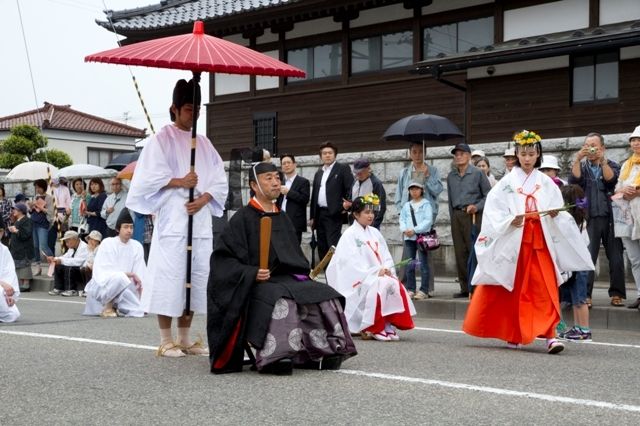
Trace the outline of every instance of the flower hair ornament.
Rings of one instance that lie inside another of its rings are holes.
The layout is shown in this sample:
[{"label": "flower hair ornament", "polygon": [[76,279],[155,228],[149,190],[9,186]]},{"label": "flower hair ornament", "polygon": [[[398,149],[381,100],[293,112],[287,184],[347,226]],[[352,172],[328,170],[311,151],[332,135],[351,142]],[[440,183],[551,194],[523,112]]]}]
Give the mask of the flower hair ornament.
[{"label": "flower hair ornament", "polygon": [[363,196],[361,196],[355,199],[352,204],[351,211],[361,211],[366,209],[375,211],[379,210],[380,203],[380,199],[378,195],[370,193]]},{"label": "flower hair ornament", "polygon": [[527,130],[523,130],[515,134],[512,140],[517,144],[521,146],[530,146],[541,142],[541,137],[536,133],[532,131]]}]

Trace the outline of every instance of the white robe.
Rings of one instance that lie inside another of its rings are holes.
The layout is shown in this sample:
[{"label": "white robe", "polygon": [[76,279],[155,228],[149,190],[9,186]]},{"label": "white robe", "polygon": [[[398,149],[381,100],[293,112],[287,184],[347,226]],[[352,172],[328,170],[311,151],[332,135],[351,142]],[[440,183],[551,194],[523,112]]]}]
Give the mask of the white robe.
[{"label": "white robe", "polygon": [[[0,244],[0,281],[8,284],[14,289],[13,299],[17,302],[20,295],[18,280],[15,270],[15,265],[12,257],[6,245]],[[14,322],[19,318],[20,314],[16,302],[12,306],[8,306],[5,297],[5,290],[0,287],[0,322]]]},{"label": "white robe", "polygon": [[123,243],[118,236],[104,239],[101,244],[94,261],[92,278],[85,288],[87,294],[84,315],[99,315],[103,310],[106,303],[112,301],[116,304],[119,311],[130,317],[141,317],[145,315],[134,282],[125,274],[133,272],[141,279],[143,292],[144,292],[147,279],[146,266],[144,260],[144,251],[142,246],[138,241],[130,239],[127,243]]},{"label": "white robe", "polygon": [[[183,178],[190,170],[191,131],[183,131],[172,125],[167,125],[151,138],[142,151],[129,190],[126,206],[139,213],[156,215],[148,263],[148,277],[142,297],[143,308],[147,312],[173,317],[180,317],[185,309],[186,255],[188,217],[185,206],[188,201],[188,190],[183,188],[164,188],[172,178]],[[204,136],[198,135],[197,140],[195,171],[198,176],[198,183],[195,189],[195,198],[207,192],[213,197],[210,203],[193,216],[192,272],[191,283],[191,309],[197,313],[206,313],[206,292],[209,273],[210,256],[213,248],[212,231],[212,216],[222,216],[228,190],[228,185],[222,160],[210,141]]]},{"label": "white robe", "polygon": [[[524,214],[526,195],[534,192],[538,212],[562,207],[564,203],[560,190],[552,179],[535,169],[528,179],[520,167],[514,167],[510,173],[504,176],[488,194],[483,212],[482,228],[475,244],[475,251],[478,262],[472,281],[472,285],[500,285],[509,291],[513,290],[517,264],[523,235],[523,228],[510,225],[516,215]],[[568,212],[562,211],[554,218],[548,215],[540,217],[546,243],[555,267],[557,281],[559,285],[564,281],[561,275],[561,271],[578,271],[595,270],[589,251],[573,218]]]},{"label": "white robe", "polygon": [[[360,332],[374,324],[377,301],[377,296],[380,295],[381,315],[385,316],[405,311],[401,293],[397,291],[399,282],[395,275],[394,263],[385,240],[380,231],[370,226],[364,228],[355,221],[342,235],[326,272],[327,283],[344,296],[346,300],[345,313],[350,332]],[[383,266],[391,270],[393,277],[377,275]],[[411,300],[407,298],[410,314],[415,315],[416,311]]]}]

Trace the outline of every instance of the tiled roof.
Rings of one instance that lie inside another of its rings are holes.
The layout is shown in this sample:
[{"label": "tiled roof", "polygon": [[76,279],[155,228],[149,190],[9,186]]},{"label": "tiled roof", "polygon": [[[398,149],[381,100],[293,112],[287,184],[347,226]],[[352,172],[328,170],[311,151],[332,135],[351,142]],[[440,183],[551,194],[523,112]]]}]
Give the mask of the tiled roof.
[{"label": "tiled roof", "polygon": [[436,57],[416,63],[416,72],[424,74],[437,71],[438,67],[441,71],[454,71],[492,63],[514,62],[571,53],[577,53],[583,50],[593,50],[595,46],[606,49],[616,48],[640,44],[640,20],[619,23],[536,36],[512,40],[481,48],[473,47],[467,52],[447,55],[442,53]]},{"label": "tiled roof", "polygon": [[197,20],[208,20],[241,13],[293,3],[301,0],[163,0],[159,4],[138,8],[119,11],[106,11],[108,21],[97,21],[98,24],[112,31],[110,20],[118,33],[121,30],[145,30],[165,28],[192,23]]},{"label": "tiled roof", "polygon": [[146,136],[145,130],[77,111],[71,108],[70,105],[56,105],[45,102],[43,108],[36,109],[13,115],[0,117],[0,130],[8,130],[17,125],[27,124],[48,129],[94,133],[141,138]]}]

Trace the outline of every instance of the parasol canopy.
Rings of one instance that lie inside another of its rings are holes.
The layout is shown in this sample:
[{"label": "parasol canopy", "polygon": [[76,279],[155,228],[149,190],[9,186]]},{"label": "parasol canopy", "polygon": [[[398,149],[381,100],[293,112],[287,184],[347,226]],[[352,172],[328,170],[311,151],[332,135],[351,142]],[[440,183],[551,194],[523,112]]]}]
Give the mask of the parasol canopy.
[{"label": "parasol canopy", "polygon": [[85,57],[85,62],[100,62],[161,68],[189,70],[195,73],[204,72],[213,72],[270,76],[297,77],[305,77],[305,72],[271,57],[243,46],[204,33],[204,23],[197,20],[194,24],[193,33],[150,40],[97,53]]},{"label": "parasol canopy", "polygon": [[392,124],[385,132],[383,136],[384,140],[389,141],[406,141],[419,143],[426,142],[430,146],[442,146],[447,145],[446,140],[457,138],[462,138],[464,135],[455,124],[448,119],[437,115],[423,113],[405,117]]},{"label": "parasol canopy", "polygon": [[133,162],[138,160],[141,151],[133,151],[121,154],[113,158],[105,167],[107,169],[112,169],[117,171],[121,170],[129,164]]},{"label": "parasol canopy", "polygon": [[16,166],[4,177],[3,181],[34,181],[38,179],[49,179],[49,174],[54,175],[58,170],[58,168],[48,163],[37,161],[32,161],[23,163]]},{"label": "parasol canopy", "polygon": [[117,172],[115,170],[102,168],[102,167],[90,164],[76,164],[62,168],[55,173],[53,177],[64,177],[68,179],[77,178],[106,178],[115,176]]},{"label": "parasol canopy", "polygon": [[117,177],[121,179],[124,179],[131,180],[133,176],[137,162],[138,161],[133,161],[125,166],[124,168],[117,173]]}]

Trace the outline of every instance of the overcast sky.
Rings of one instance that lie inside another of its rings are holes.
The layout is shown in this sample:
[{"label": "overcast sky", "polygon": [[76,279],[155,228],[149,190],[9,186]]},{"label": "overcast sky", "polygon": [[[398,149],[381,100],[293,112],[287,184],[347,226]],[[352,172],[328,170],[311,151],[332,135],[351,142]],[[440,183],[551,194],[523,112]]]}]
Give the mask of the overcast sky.
[{"label": "overcast sky", "polygon": [[[149,129],[128,69],[135,75],[156,131],[163,125],[169,122],[168,110],[171,103],[171,93],[176,80],[180,78],[190,79],[190,72],[97,63],[84,63],[84,56],[117,47],[116,35],[95,23],[96,19],[105,20],[103,0],[4,0],[0,0],[0,35],[2,41],[0,55],[0,117],[34,109],[42,106],[45,101],[55,104],[70,104],[74,109],[101,117],[122,122],[128,117],[127,123],[136,127]],[[129,9],[159,3],[159,0],[104,0],[108,9],[115,10]],[[208,101],[208,78],[203,74],[202,83],[203,101]],[[206,116],[202,113],[198,125],[199,132],[204,133]],[[35,97],[28,65],[27,50],[30,58],[35,88]],[[27,45],[26,50],[22,33],[23,27]],[[18,11],[19,2],[23,26]]]}]

